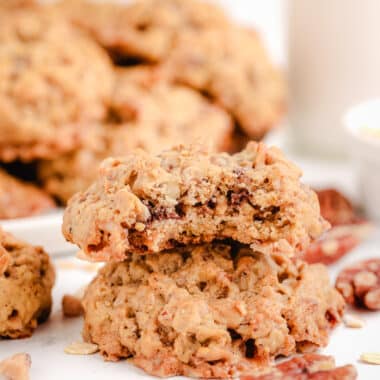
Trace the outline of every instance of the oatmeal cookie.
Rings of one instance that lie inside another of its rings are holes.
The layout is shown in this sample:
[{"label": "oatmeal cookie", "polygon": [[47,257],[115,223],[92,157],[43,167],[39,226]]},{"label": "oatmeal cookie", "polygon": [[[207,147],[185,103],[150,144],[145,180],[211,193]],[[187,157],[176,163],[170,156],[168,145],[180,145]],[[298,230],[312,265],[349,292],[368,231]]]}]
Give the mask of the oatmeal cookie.
[{"label": "oatmeal cookie", "polygon": [[340,291],[347,303],[354,306],[363,307],[372,310],[380,310],[380,258],[374,258],[355,263],[339,272],[336,282],[336,288]]},{"label": "oatmeal cookie", "polygon": [[109,120],[102,124],[92,126],[83,142],[81,149],[52,160],[41,163],[39,167],[39,176],[44,185],[45,189],[65,203],[75,193],[86,189],[96,178],[98,167],[102,160],[110,156],[126,155],[138,147],[150,153],[157,153],[163,149],[168,148],[180,143],[188,143],[192,141],[202,141],[209,144],[214,150],[223,150],[228,147],[233,127],[231,119],[223,109],[203,98],[197,93],[191,89],[176,85],[172,85],[155,78],[154,70],[142,67],[138,69],[119,70],[117,77],[117,84],[113,98]]},{"label": "oatmeal cookie", "polygon": [[0,9],[3,8],[14,8],[28,6],[34,6],[36,5],[36,1],[34,0],[1,0],[0,3]]},{"label": "oatmeal cookie", "polygon": [[142,0],[133,2],[127,6],[108,2],[98,3],[89,1],[65,0],[58,5],[75,24],[87,31],[103,46],[113,54],[124,59],[136,58],[145,61],[155,62],[164,60],[173,47],[178,36],[183,30],[200,30],[213,26],[223,27],[229,23],[228,19],[220,8],[207,1],[191,0]]},{"label": "oatmeal cookie", "polygon": [[211,28],[195,33],[191,31],[181,33],[179,40],[164,64],[169,76],[174,80],[197,89],[215,100],[229,111],[245,134],[254,139],[259,139],[279,121],[285,110],[286,104],[286,87],[281,74],[271,63],[256,31],[235,27],[227,27],[222,29]]},{"label": "oatmeal cookie", "polygon": [[180,146],[154,156],[140,150],[121,158],[106,159],[101,166],[98,178],[88,190],[76,194],[69,203],[64,215],[63,232],[67,240],[76,244],[93,260],[123,260],[131,253],[152,253],[186,244],[194,244],[229,238],[251,246],[260,251],[289,250],[289,255],[294,252],[290,248],[301,251],[324,231],[327,224],[320,215],[317,197],[312,190],[300,183],[301,172],[275,148],[268,148],[264,144],[251,142],[243,152],[232,155],[225,153],[212,153],[200,146],[186,147]]},{"label": "oatmeal cookie", "polygon": [[52,302],[51,292],[54,282],[54,270],[48,255],[39,247],[35,247],[25,243],[17,239],[7,232],[0,230],[0,337],[13,338],[21,338],[30,336],[39,323],[44,322],[48,317],[50,313]]},{"label": "oatmeal cookie", "polygon": [[73,1],[63,2],[63,8],[75,23],[87,30],[122,63],[132,60],[157,63],[163,67],[168,78],[193,87],[215,100],[228,110],[241,128],[250,138],[259,139],[281,119],[286,107],[286,88],[282,74],[272,64],[256,31],[235,26],[218,7],[206,1],[186,0],[139,0],[125,6],[112,4],[91,4]]},{"label": "oatmeal cookie", "polygon": [[7,174],[4,170],[0,169],[0,219],[8,219],[24,217],[39,214],[55,207],[55,203],[51,197],[33,185],[21,181]]},{"label": "oatmeal cookie", "polygon": [[298,351],[314,349],[327,344],[329,331],[340,321],[344,306],[344,301],[337,291],[329,285],[328,273],[321,264],[309,266],[301,262],[292,263],[290,260],[255,252],[249,249],[225,244],[214,244],[183,248],[151,255],[132,255],[126,262],[106,264],[88,287],[83,300],[85,314],[84,339],[98,345],[101,353],[108,360],[132,357],[133,363],[152,375],[229,378],[268,366],[274,357],[290,355]]},{"label": "oatmeal cookie", "polygon": [[32,7],[0,12],[0,150],[0,159],[4,161],[19,159],[27,161],[37,158],[51,158],[62,152],[71,150],[76,146],[88,123],[103,118],[112,89],[113,81],[112,65],[106,53],[89,38],[74,28],[71,24],[60,18],[49,8]]}]

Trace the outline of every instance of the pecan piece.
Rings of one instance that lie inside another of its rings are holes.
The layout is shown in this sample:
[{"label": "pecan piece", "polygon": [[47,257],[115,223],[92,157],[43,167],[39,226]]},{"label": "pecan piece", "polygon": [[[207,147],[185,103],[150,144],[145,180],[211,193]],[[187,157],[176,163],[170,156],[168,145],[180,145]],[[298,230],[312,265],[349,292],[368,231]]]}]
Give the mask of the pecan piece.
[{"label": "pecan piece", "polygon": [[77,317],[83,314],[83,309],[81,301],[78,297],[67,294],[63,296],[62,301],[62,311],[64,316],[67,317]]},{"label": "pecan piece", "polygon": [[0,362],[0,378],[8,380],[29,380],[29,372],[31,364],[31,358],[29,354],[25,353],[18,353]]},{"label": "pecan piece", "polygon": [[354,264],[341,271],[336,280],[336,288],[341,292],[347,303],[360,307],[363,307],[372,310],[380,310],[380,259],[375,258],[363,261]]},{"label": "pecan piece", "polygon": [[348,365],[340,367],[335,367],[335,361],[331,356],[327,356],[315,354],[304,354],[304,355],[292,358],[273,367],[268,373],[257,376],[244,376],[239,380],[338,380],[355,380],[357,376],[356,368],[351,365]]},{"label": "pecan piece", "polygon": [[312,244],[303,254],[303,259],[310,264],[317,263],[322,263],[328,265],[334,263],[361,243],[365,239],[368,237],[373,229],[373,225],[368,222],[360,222],[362,223],[355,224],[336,226],[326,233],[323,238]]},{"label": "pecan piece", "polygon": [[324,189],[320,190],[316,190],[317,195],[319,200],[321,214],[332,226],[355,223],[358,219],[352,204],[343,194],[338,191],[334,189]]}]

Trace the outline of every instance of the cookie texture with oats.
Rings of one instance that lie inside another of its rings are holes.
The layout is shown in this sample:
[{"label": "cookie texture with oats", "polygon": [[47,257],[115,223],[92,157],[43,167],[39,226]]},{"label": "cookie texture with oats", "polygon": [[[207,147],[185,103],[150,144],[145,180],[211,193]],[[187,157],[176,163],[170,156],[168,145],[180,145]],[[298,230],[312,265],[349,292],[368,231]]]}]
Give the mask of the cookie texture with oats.
[{"label": "cookie texture with oats", "polygon": [[251,143],[242,152],[232,155],[225,153],[213,153],[200,146],[187,147],[181,146],[165,151],[155,157],[140,150],[121,158],[110,158],[103,162],[97,179],[86,191],[78,193],[70,200],[64,214],[63,233],[67,240],[78,245],[89,258],[100,261],[123,260],[131,253],[136,254],[155,253],[181,245],[203,243],[223,239],[231,239],[251,246],[257,250],[270,252],[279,250],[292,256],[293,251],[301,251],[324,232],[327,224],[320,215],[318,201],[314,192],[300,182],[301,171],[285,158],[278,149],[266,147],[263,143]]},{"label": "cookie texture with oats", "polygon": [[0,337],[5,338],[22,338],[31,336],[38,324],[44,322],[49,316],[52,304],[52,295],[51,293],[55,278],[54,269],[47,253],[45,253],[41,247],[35,247],[21,241],[5,231],[0,230]]},{"label": "cookie texture with oats", "polygon": [[64,203],[75,193],[86,189],[96,178],[99,166],[102,160],[110,156],[126,155],[138,147],[150,153],[157,153],[180,143],[201,142],[208,143],[213,150],[222,151],[229,147],[233,128],[232,120],[223,109],[204,98],[195,91],[183,86],[170,84],[156,76],[155,69],[148,67],[143,66],[133,69],[119,69],[116,74],[116,84],[110,107],[110,115],[106,121],[89,127],[86,136],[81,143],[81,148],[52,160],[45,160],[38,166],[39,177],[47,191],[57,197]]},{"label": "cookie texture with oats", "polygon": [[24,217],[40,214],[55,207],[55,202],[48,194],[31,184],[26,183],[11,176],[4,170],[0,169],[0,219],[8,219]]},{"label": "cookie texture with oats", "polygon": [[162,377],[179,375],[207,378],[228,378],[250,373],[267,367],[276,356],[288,356],[299,351],[316,349],[327,344],[329,331],[340,321],[344,306],[343,298],[329,283],[328,274],[324,266],[318,264],[309,266],[300,261],[294,262],[279,255],[273,256],[255,252],[249,249],[225,244],[211,244],[176,249],[158,254],[146,255],[133,255],[123,263],[110,263],[103,267],[86,291],[83,302],[85,312],[84,339],[98,345],[101,353],[107,360],[117,360],[123,358],[132,358],[133,363],[150,374]]},{"label": "cookie texture with oats", "polygon": [[100,119],[105,115],[107,103],[112,91],[113,77],[111,61],[105,52],[87,36],[75,29],[72,25],[61,18],[50,7],[35,7],[3,10],[0,14],[0,125],[1,136],[0,141],[0,159],[5,162],[17,159],[28,161],[39,158],[52,158],[63,152],[72,150],[77,145],[89,122]]}]

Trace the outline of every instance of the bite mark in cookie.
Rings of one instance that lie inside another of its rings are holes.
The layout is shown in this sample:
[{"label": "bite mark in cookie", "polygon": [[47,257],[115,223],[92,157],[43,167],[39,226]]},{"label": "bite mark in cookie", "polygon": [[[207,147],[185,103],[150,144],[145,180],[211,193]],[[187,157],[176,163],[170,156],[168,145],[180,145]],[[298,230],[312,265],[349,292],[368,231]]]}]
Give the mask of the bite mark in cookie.
[{"label": "bite mark in cookie", "polygon": [[225,378],[251,372],[267,366],[272,358],[282,355],[286,356],[305,349],[315,349],[327,344],[329,331],[340,321],[344,306],[343,299],[335,289],[330,286],[326,269],[320,265],[307,266],[301,262],[293,263],[289,260],[258,253],[246,248],[221,244],[213,244],[179,249],[146,256],[134,255],[125,262],[107,264],[87,289],[83,301],[85,312],[84,339],[98,345],[101,353],[109,360],[132,357],[133,363],[151,374],[158,376],[184,375],[194,377],[210,377]]},{"label": "bite mark in cookie", "polygon": [[139,151],[119,159],[108,159],[103,163],[97,180],[89,189],[74,196],[69,203],[64,215],[63,232],[67,240],[76,244],[92,259],[103,261],[125,259],[131,253],[148,254],[183,245],[210,242],[214,240],[229,239],[254,246],[256,250],[272,251],[276,249],[301,251],[322,233],[328,225],[320,216],[316,195],[299,181],[301,173],[295,166],[285,159],[280,151],[274,148],[267,148],[264,144],[250,143],[244,151],[233,155],[214,153],[197,146],[188,148],[182,146],[168,150],[156,157]]}]

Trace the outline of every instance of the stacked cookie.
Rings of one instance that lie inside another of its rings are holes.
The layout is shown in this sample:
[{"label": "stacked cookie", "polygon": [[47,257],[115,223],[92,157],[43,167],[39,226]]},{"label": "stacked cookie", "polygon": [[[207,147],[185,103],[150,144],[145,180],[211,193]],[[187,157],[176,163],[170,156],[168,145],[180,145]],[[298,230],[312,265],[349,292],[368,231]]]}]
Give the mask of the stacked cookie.
[{"label": "stacked cookie", "polygon": [[88,287],[83,301],[85,313],[84,339],[97,344],[106,359],[132,358],[134,364],[157,376],[185,375],[195,377],[227,378],[263,370],[278,356],[288,356],[299,351],[316,349],[327,344],[329,331],[340,321],[344,306],[344,300],[330,284],[327,272],[323,265],[308,265],[297,259],[297,255],[324,232],[327,224],[320,215],[318,201],[314,192],[300,183],[300,171],[277,150],[258,143],[250,143],[245,150],[237,154],[215,153],[198,146],[173,148],[155,156],[139,151],[122,158],[109,158],[102,163],[97,180],[85,191],[76,194],[69,203],[64,216],[63,232],[66,238],[80,247],[82,257],[107,263]]},{"label": "stacked cookie", "polygon": [[[142,0],[122,5],[110,2],[104,3],[67,0],[47,5],[39,5],[33,0],[9,0],[0,5],[0,163],[8,172],[21,178],[28,171],[27,178],[46,192],[40,207],[34,207],[35,212],[43,212],[47,203],[54,207],[54,200],[63,205],[75,193],[88,187],[95,178],[99,163],[106,157],[124,155],[136,148],[141,148],[151,153],[156,153],[175,144],[201,141],[208,144],[216,151],[238,151],[250,138],[259,139],[278,122],[285,109],[285,92],[282,76],[269,60],[257,34],[233,23],[215,4],[197,0]],[[2,181],[0,176],[0,213],[4,214],[1,204],[6,202],[14,207],[10,215],[27,216],[34,213],[24,205],[18,209],[18,200],[1,191]],[[38,193],[31,190],[29,199]],[[18,188],[19,182],[13,182],[13,187]]]}]

